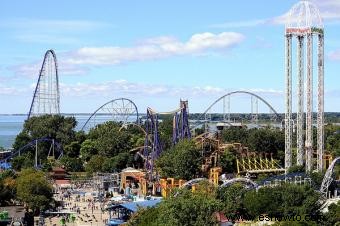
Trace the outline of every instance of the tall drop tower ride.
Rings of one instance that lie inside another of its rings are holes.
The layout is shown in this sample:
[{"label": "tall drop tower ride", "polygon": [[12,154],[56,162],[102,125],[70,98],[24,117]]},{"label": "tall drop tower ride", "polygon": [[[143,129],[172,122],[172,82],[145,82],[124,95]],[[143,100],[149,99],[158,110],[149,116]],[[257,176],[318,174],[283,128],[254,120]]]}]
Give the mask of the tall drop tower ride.
[{"label": "tall drop tower ride", "polygon": [[[317,71],[317,170],[322,172],[323,166],[324,138],[324,29],[319,10],[314,4],[308,1],[300,1],[291,8],[285,29],[285,69],[286,85],[285,140],[285,167],[286,169],[292,166],[292,141],[293,127],[292,108],[293,96],[292,79],[293,69],[292,65],[293,51],[293,39],[296,40],[296,66],[297,86],[296,98],[297,98],[296,126],[297,148],[297,165],[301,166],[305,163],[306,171],[309,172],[313,170],[313,77],[313,70]],[[313,43],[314,39],[317,43],[317,50],[316,70],[313,61],[313,56],[314,52]]]}]

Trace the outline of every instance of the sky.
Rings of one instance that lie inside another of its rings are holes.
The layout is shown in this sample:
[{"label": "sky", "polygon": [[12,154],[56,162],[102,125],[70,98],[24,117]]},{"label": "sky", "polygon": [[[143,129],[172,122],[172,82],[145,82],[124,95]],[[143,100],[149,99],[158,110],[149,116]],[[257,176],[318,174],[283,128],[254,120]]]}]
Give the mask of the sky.
[{"label": "sky", "polygon": [[[56,53],[58,62],[61,102],[61,113],[92,113],[100,106],[110,100],[123,97],[134,101],[142,114],[149,107],[162,111],[170,111],[178,107],[180,99],[188,99],[190,112],[204,112],[211,103],[228,92],[240,90],[252,92],[262,97],[279,112],[284,112],[284,91],[285,87],[284,66],[284,28],[287,12],[298,0],[247,0],[229,1],[221,0],[207,1],[199,0],[145,1],[119,0],[115,1],[105,0],[92,1],[88,0],[28,1],[13,0],[0,2],[0,114],[15,113],[28,113],[45,51],[52,48]],[[325,111],[332,112],[340,111],[340,0],[311,0],[320,10],[325,28]],[[247,95],[231,96],[230,103],[231,112],[251,112],[251,100]],[[268,108],[259,103],[259,112],[269,112]],[[222,102],[214,111],[221,112]]]}]

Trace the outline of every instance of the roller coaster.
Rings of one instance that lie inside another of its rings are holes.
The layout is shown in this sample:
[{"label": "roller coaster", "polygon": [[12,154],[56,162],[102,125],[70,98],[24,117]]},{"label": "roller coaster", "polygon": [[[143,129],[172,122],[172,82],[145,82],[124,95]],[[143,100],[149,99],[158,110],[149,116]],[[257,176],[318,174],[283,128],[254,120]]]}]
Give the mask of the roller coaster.
[{"label": "roller coaster", "polygon": [[39,153],[38,148],[39,150],[39,144],[43,144],[50,143],[50,145],[48,149],[47,158],[50,159],[55,159],[59,160],[63,155],[63,152],[62,145],[59,143],[54,139],[45,137],[46,138],[41,138],[33,140],[17,150],[13,151],[12,152],[9,156],[3,159],[0,159],[0,166],[8,165],[5,163],[9,163],[14,157],[19,156],[24,153],[33,149],[35,150],[35,158],[34,165],[37,169],[39,166],[38,161],[39,157]]},{"label": "roller coaster", "polygon": [[[216,123],[221,121],[225,124],[229,126],[234,126],[235,124],[231,116],[238,113],[231,113],[231,97],[234,96],[245,95],[250,97],[251,108],[250,112],[251,116],[249,123],[255,124],[259,124],[259,102],[263,104],[269,110],[262,110],[263,113],[267,112],[270,117],[270,121],[274,122],[281,123],[282,119],[278,113],[270,103],[260,96],[254,93],[248,91],[238,90],[240,91],[235,91],[227,93],[216,100],[197,118],[199,119],[192,122],[191,129],[194,129],[204,124],[206,133],[210,131],[209,124],[214,122]],[[213,119],[214,113],[212,112],[218,113],[223,115],[223,119],[216,121]],[[220,104],[222,101],[222,111]],[[236,120],[236,118],[233,119]]]},{"label": "roller coaster", "polygon": [[139,116],[138,109],[136,105],[132,100],[125,98],[118,98],[109,101],[101,106],[96,110],[91,115],[87,120],[80,130],[87,131],[99,124],[103,123],[107,121],[112,121],[119,122],[123,124],[134,123],[139,124]]},{"label": "roller coaster", "polygon": [[175,144],[179,141],[185,139],[191,138],[191,134],[189,126],[188,109],[188,101],[182,101],[181,99],[179,108],[173,111],[167,112],[158,112],[150,108],[147,108],[147,115],[145,123],[145,128],[146,134],[145,139],[144,150],[143,154],[147,161],[145,161],[145,168],[149,174],[151,179],[154,175],[154,164],[155,160],[159,157],[162,152],[163,148],[160,138],[159,133],[159,115],[173,115],[173,144]]},{"label": "roller coaster", "polygon": [[34,93],[33,97],[28,116],[28,118],[45,114],[60,114],[60,100],[59,87],[58,68],[56,55],[53,50],[48,50],[45,54],[43,62],[40,71],[37,84]]},{"label": "roller coaster", "polygon": [[321,186],[320,191],[324,197],[327,197],[328,195],[328,191],[330,186],[334,180],[334,171],[335,165],[340,163],[340,157],[336,157],[330,165],[326,172]]},{"label": "roller coaster", "polygon": [[[254,152],[251,152],[248,147],[245,146],[240,143],[224,143],[219,139],[215,138],[214,134],[210,133],[204,133],[194,138],[196,144],[200,149],[204,150],[208,147],[207,155],[203,155],[204,158],[202,166],[202,171],[207,172],[210,168],[219,166],[217,163],[220,158],[220,156],[224,154],[226,150],[230,149],[234,150],[237,157],[236,162],[238,175],[244,175],[266,173],[278,173],[285,172],[285,169],[280,165],[278,160],[273,159],[272,155],[264,152],[263,156]],[[266,158],[269,154],[271,158]]]}]

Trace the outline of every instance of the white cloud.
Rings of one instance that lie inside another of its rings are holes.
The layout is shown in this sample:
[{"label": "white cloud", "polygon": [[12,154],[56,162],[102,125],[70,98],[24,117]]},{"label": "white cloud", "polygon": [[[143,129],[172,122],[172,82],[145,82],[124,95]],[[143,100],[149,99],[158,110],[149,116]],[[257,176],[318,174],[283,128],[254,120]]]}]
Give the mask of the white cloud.
[{"label": "white cloud", "polygon": [[27,93],[31,90],[30,89],[29,87],[23,87],[17,88],[19,87],[10,86],[0,85],[0,95],[9,96],[18,96],[24,94],[29,94]]},{"label": "white cloud", "polygon": [[117,94],[124,96],[149,97],[180,97],[187,98],[210,97],[219,97],[231,91],[242,90],[256,93],[257,94],[267,96],[282,96],[283,92],[279,90],[271,89],[234,89],[232,90],[214,86],[209,86],[181,87],[157,84],[148,84],[131,82],[124,80],[115,80],[115,81],[99,83],[83,84],[85,83],[69,84],[61,84],[61,94],[68,97],[71,96],[113,96]]},{"label": "white cloud", "polygon": [[61,90],[61,94],[65,96],[87,96],[91,95],[98,96],[113,96],[114,92],[116,94],[124,95],[153,96],[164,95],[171,92],[170,86],[162,85],[150,85],[138,83],[129,82],[125,80],[116,80],[111,82],[95,83],[87,84],[83,83],[71,84],[61,84],[60,86]]},{"label": "white cloud", "polygon": [[[42,62],[38,63],[26,64],[23,64],[9,67],[8,69],[14,72],[16,78],[22,78],[37,79],[40,71]],[[79,66],[70,64],[66,62],[59,62],[58,65],[58,73],[64,75],[83,75],[87,73],[88,73],[89,69],[83,66]]]},{"label": "white cloud", "polygon": [[[206,54],[210,52],[227,51],[242,42],[245,38],[241,33],[227,32],[218,34],[206,33],[195,34],[186,42],[181,42],[172,37],[164,36],[152,38],[140,41],[135,46],[129,47],[110,46],[108,47],[86,47],[70,52],[57,53],[59,74],[62,75],[83,75],[89,72],[89,66],[93,65],[97,66],[121,64],[136,61],[140,61],[160,59],[173,56]],[[9,67],[7,68],[14,72],[15,76],[20,78],[24,77],[32,79],[37,78],[41,67],[41,62],[37,62],[29,64],[22,64]]]},{"label": "white cloud", "polygon": [[158,59],[174,56],[185,55],[192,55],[206,53],[212,51],[228,50],[242,42],[245,38],[242,34],[233,32],[224,32],[219,34],[207,33],[194,34],[187,42],[182,42],[172,37],[162,36],[164,37],[158,37],[146,40],[134,46],[130,47],[109,46],[107,47],[85,47],[70,53],[69,58],[65,61],[71,64],[102,65],[112,65],[130,62],[133,61],[140,61]]}]

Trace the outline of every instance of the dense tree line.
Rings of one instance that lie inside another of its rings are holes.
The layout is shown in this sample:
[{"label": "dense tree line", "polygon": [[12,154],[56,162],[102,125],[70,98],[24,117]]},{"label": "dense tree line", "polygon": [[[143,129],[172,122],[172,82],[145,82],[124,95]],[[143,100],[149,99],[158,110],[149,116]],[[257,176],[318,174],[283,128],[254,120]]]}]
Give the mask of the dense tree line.
[{"label": "dense tree line", "polygon": [[284,150],[284,144],[285,140],[284,136],[284,132],[278,129],[258,129],[256,128],[252,129],[248,129],[244,127],[241,128],[237,127],[232,127],[222,131],[222,140],[227,143],[241,143],[246,146],[249,147],[250,151],[254,151],[260,153],[272,153],[276,156],[282,151]]},{"label": "dense tree line", "polygon": [[[38,117],[33,117],[25,121],[23,129],[17,137],[13,145],[14,150],[18,150],[33,140],[43,138],[48,138],[53,139],[61,145],[63,150],[63,155],[59,162],[46,158],[52,145],[48,142],[43,142],[38,144],[38,151],[39,161],[43,169],[50,170],[52,166],[62,166],[71,171],[86,171],[90,173],[97,172],[116,172],[128,166],[143,165],[142,160],[136,157],[134,153],[129,152],[132,148],[144,145],[145,135],[138,129],[131,127],[121,130],[122,124],[114,122],[106,122],[91,129],[87,134],[81,131],[76,132],[75,128],[77,124],[74,117],[68,117],[57,115],[46,115]],[[34,165],[35,147],[31,146],[26,149],[20,156],[15,157],[12,161],[12,165],[15,170],[32,167]],[[168,135],[163,134],[164,138]]]},{"label": "dense tree line", "polygon": [[[114,122],[107,122],[93,128],[87,133],[74,131],[77,124],[75,118],[56,115],[51,116],[45,115],[46,116],[33,117],[26,121],[22,131],[16,138],[13,148],[17,150],[32,140],[44,137],[48,137],[54,139],[63,146],[64,155],[58,163],[70,171],[105,172],[113,172],[118,171],[128,166],[143,166],[143,160],[134,153],[128,152],[135,147],[144,145],[145,136],[138,128],[132,127],[121,129],[122,124]],[[164,116],[159,124],[159,133],[164,154],[158,161],[157,165],[161,168],[162,176],[189,178],[195,177],[200,169],[200,165],[203,155],[199,155],[203,151],[196,148],[194,144],[189,142],[175,146],[172,145],[172,118]],[[249,151],[254,151],[258,153],[272,153],[274,158],[283,161],[284,155],[284,132],[278,129],[262,128],[264,129],[229,128],[222,131],[220,135],[223,142],[230,143],[237,142],[249,147]],[[334,156],[339,156],[340,152],[340,127],[330,125],[325,127],[326,147]],[[33,166],[34,162],[34,147],[31,147],[24,153],[13,159],[12,164],[14,169],[18,170]],[[233,173],[236,167],[235,165],[237,154],[234,150],[229,149],[221,156],[219,164],[223,169],[224,172]],[[38,148],[40,158],[44,169],[48,170],[57,163],[46,160],[47,154],[50,147],[49,143],[41,143]],[[196,169],[183,174],[183,169],[189,166]],[[173,163],[177,167],[171,167]]]},{"label": "dense tree line", "polygon": [[201,171],[201,167],[202,161],[201,153],[193,141],[189,140],[183,140],[173,147],[163,152],[161,156],[157,161],[156,164],[159,169],[159,172],[162,178],[175,178],[180,179],[189,180],[196,177],[200,175]]},{"label": "dense tree line", "polygon": [[172,196],[166,199],[155,207],[146,209],[141,209],[130,219],[128,226],[141,225],[217,225],[216,213],[223,214],[230,219],[241,219],[251,219],[258,220],[260,216],[268,215],[274,217],[291,216],[298,215],[303,216],[307,215],[314,216],[323,216],[323,218],[316,221],[291,222],[287,224],[278,221],[277,225],[332,225],[340,220],[340,216],[338,212],[340,205],[334,205],[330,207],[330,213],[323,215],[319,210],[322,203],[318,201],[320,195],[310,187],[291,184],[275,187],[267,187],[261,188],[257,191],[253,190],[249,190],[238,184],[219,189],[207,183],[200,184],[195,192],[186,189],[175,191],[177,196]]}]

